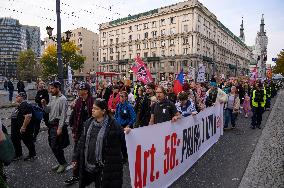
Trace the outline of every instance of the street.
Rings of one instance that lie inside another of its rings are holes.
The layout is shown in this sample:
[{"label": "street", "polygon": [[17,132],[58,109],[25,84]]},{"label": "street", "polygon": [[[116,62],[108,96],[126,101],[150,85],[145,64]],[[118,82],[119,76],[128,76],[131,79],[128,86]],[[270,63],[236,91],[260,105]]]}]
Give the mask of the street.
[{"label": "street", "polygon": [[[201,158],[197,161],[195,165],[191,168],[173,184],[171,186],[172,188],[187,187],[238,187],[239,184],[246,169],[251,157],[262,131],[258,129],[252,130],[250,127],[250,118],[244,118],[243,114],[240,114],[237,121],[237,129],[226,131],[217,143]],[[37,160],[27,162],[21,161],[15,162],[6,168],[6,172],[8,176],[8,185],[12,188],[30,187],[35,188],[45,187],[49,188],[64,187],[64,181],[72,175],[72,168],[62,174],[57,174],[51,170],[52,166],[56,165],[56,161],[48,145],[47,138],[47,132],[45,128],[39,135],[36,145],[37,155]],[[124,182],[123,187],[131,187],[128,167],[127,164],[124,168]],[[72,150],[73,144],[64,150],[68,161],[71,161]],[[11,109],[1,109],[0,113],[2,117],[8,115],[11,111]],[[269,115],[270,111],[266,111],[263,115],[263,119],[262,126],[264,126]],[[24,146],[24,154],[28,155],[25,147]],[[3,123],[8,125],[8,119]],[[275,100],[274,98],[271,103],[274,104]],[[79,185],[73,185],[72,187],[76,187]]]}]

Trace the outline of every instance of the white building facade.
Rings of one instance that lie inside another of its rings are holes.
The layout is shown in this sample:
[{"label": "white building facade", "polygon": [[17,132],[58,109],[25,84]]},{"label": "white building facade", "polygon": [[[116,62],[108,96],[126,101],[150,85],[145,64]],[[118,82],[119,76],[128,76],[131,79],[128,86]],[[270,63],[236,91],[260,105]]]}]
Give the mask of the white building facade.
[{"label": "white building facade", "polygon": [[251,57],[251,51],[240,38],[236,36],[218,20],[216,16],[212,13],[197,0],[189,0],[189,1],[178,3],[173,5],[152,10],[147,12],[101,24],[99,37],[100,45],[99,53],[100,59],[99,72],[119,72],[123,76],[132,77],[130,70],[133,64],[133,59],[137,56],[142,57],[148,68],[150,68],[152,75],[157,81],[172,78],[182,69],[186,72],[189,66],[197,68],[200,63],[206,66],[206,75],[208,80],[211,75],[217,75],[224,74],[225,76],[246,75],[249,70],[249,65]]}]

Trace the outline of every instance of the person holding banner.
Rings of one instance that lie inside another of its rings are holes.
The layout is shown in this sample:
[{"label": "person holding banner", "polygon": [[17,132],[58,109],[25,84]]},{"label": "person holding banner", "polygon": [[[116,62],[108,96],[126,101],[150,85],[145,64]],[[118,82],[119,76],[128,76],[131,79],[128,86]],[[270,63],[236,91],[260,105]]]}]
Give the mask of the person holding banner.
[{"label": "person holding banner", "polygon": [[217,87],[217,83],[215,82],[211,82],[210,84],[210,88],[207,92],[206,94],[207,98],[206,99],[206,106],[208,107],[213,106],[216,102],[223,103],[227,102],[227,94],[219,88]]},{"label": "person holding banner", "polygon": [[228,125],[230,120],[231,121],[232,129],[235,129],[236,124],[235,122],[237,118],[237,116],[239,112],[240,106],[240,99],[238,93],[237,95],[237,90],[236,86],[232,86],[231,88],[231,92],[228,95],[228,100],[225,104],[224,109],[224,118],[225,116],[224,130],[228,130]]},{"label": "person holding banner", "polygon": [[82,188],[89,186],[90,184],[94,182],[96,188],[106,187],[109,188],[121,188],[123,183],[123,166],[121,152],[121,146],[124,141],[122,140],[123,136],[123,130],[109,114],[108,111],[108,107],[107,103],[105,99],[98,98],[94,102],[92,113],[92,117],[84,123],[84,128],[78,143],[78,147],[76,149],[73,154],[72,161],[73,166],[78,165],[79,167],[79,187]]},{"label": "person holding banner", "polygon": [[178,94],[178,100],[180,101],[175,104],[177,109],[180,114],[182,114],[183,117],[187,117],[191,115],[195,115],[199,112],[196,111],[195,105],[193,101],[189,99],[188,94],[185,92],[183,91]]},{"label": "person holding banner", "polygon": [[176,122],[177,120],[181,118],[181,116],[176,107],[172,102],[167,99],[166,98],[166,91],[162,86],[158,86],[156,90],[156,96],[158,101],[154,104],[152,105],[151,110],[151,118],[149,124],[151,125],[168,121]]}]

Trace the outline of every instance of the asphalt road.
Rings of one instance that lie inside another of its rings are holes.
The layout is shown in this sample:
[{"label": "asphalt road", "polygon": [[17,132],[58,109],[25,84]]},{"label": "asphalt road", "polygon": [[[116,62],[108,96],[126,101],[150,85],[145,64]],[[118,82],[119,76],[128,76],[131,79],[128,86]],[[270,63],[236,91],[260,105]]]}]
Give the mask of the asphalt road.
[{"label": "asphalt road", "polygon": [[[191,168],[173,184],[170,186],[174,188],[195,187],[193,188],[215,187],[234,188],[238,186],[246,169],[262,131],[258,129],[254,130],[250,129],[250,118],[244,118],[243,114],[240,114],[237,121],[237,129],[226,131],[217,143],[197,161],[195,165]],[[38,157],[35,161],[31,162],[18,161],[5,168],[5,170],[8,176],[8,184],[10,188],[21,188],[25,187],[34,188],[53,188],[64,187],[63,181],[72,175],[72,169],[62,174],[57,174],[51,170],[51,167],[57,164],[55,159],[47,142],[47,131],[42,131],[39,135],[36,145],[37,155]],[[124,166],[124,182],[123,187],[131,187],[128,166]],[[65,151],[67,160],[71,161],[72,145],[70,145]],[[1,109],[0,112],[1,117],[6,116],[12,111],[8,109]],[[263,116],[262,126],[264,126],[270,112],[266,111]],[[28,154],[24,146],[24,154]],[[70,186],[71,188],[78,187],[78,185]],[[3,123],[8,124],[8,120]],[[273,99],[272,104],[274,103],[275,99]]]}]

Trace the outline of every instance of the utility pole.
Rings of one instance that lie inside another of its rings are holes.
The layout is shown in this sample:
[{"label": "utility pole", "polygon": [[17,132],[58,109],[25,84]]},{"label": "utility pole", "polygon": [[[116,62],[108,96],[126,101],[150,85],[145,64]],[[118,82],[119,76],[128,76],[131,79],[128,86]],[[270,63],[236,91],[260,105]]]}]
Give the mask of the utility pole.
[{"label": "utility pole", "polygon": [[56,5],[57,23],[57,53],[58,71],[58,79],[62,85],[61,88],[62,93],[65,94],[64,87],[63,67],[62,52],[62,48],[61,31],[61,26],[60,9],[60,0],[56,0]]}]

